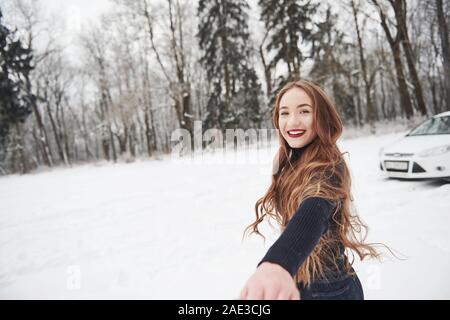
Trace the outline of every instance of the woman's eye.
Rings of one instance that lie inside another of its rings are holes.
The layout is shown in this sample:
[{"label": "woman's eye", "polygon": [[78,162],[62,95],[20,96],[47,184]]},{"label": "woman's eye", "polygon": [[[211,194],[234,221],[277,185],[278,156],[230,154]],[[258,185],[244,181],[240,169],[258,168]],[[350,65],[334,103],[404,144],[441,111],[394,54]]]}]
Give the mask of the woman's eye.
[{"label": "woman's eye", "polygon": [[288,113],[287,112],[284,112],[280,113],[280,115],[288,115]]},{"label": "woman's eye", "polygon": [[304,114],[305,114],[309,113],[309,110],[303,110],[299,113]]}]

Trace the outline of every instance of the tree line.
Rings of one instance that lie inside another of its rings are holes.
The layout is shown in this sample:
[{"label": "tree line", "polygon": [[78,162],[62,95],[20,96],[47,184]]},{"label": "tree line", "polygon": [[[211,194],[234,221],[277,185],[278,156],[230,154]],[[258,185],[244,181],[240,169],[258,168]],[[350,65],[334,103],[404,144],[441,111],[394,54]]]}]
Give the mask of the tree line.
[{"label": "tree line", "polygon": [[276,92],[288,81],[305,78],[319,83],[332,95],[345,123],[358,127],[375,123],[382,120],[410,119],[417,115],[424,117],[450,109],[450,87],[449,4],[441,0],[410,1],[400,0],[344,0],[331,2],[304,0],[261,0],[250,2],[242,0],[158,0],[111,0],[111,8],[97,19],[72,32],[69,44],[63,31],[71,26],[48,13],[42,0],[6,0],[0,6],[0,174],[25,173],[40,166],[53,166],[95,161],[131,161],[137,157],[152,157],[171,151],[171,131],[181,127],[193,133],[194,121],[202,120],[204,129],[211,128],[271,128],[271,111]]}]

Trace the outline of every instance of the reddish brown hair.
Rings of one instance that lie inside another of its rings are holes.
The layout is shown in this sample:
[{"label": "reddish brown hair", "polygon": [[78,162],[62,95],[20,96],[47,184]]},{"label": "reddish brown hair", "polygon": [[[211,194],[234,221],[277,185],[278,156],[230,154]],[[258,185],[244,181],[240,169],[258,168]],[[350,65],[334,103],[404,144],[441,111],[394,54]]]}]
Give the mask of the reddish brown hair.
[{"label": "reddish brown hair", "polygon": [[[342,122],[334,104],[324,91],[317,85],[308,81],[302,80],[288,83],[278,92],[272,114],[274,127],[279,130],[278,117],[281,97],[289,90],[293,88],[298,88],[306,92],[313,102],[314,128],[318,135],[305,149],[297,158],[297,150],[291,148],[280,133],[280,147],[274,162],[274,170],[270,187],[264,196],[257,201],[255,206],[256,216],[256,221],[247,227],[244,234],[249,230],[264,237],[258,230],[258,225],[266,217],[275,219],[283,230],[304,199],[311,197],[321,197],[331,201],[336,204],[336,209],[331,217],[337,225],[337,233],[328,232],[324,234],[311,254],[299,269],[295,281],[301,281],[306,284],[310,284],[314,277],[324,275],[325,265],[332,263],[336,265],[335,247],[340,244],[348,251],[355,252],[362,260],[366,257],[378,257],[379,254],[372,244],[365,243],[368,229],[355,212],[352,205],[351,188],[351,176],[342,154],[335,143],[341,135],[343,128]],[[349,264],[354,263],[354,257]]]}]

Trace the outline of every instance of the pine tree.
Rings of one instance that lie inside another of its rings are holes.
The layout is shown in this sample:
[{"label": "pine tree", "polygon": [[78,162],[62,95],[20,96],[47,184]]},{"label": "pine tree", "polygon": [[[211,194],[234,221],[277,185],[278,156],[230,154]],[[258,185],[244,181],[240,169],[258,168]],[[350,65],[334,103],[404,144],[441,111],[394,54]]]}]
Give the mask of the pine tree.
[{"label": "pine tree", "polygon": [[200,61],[204,65],[210,86],[207,107],[206,126],[211,127],[223,128],[230,127],[240,127],[244,129],[259,125],[260,119],[260,105],[261,87],[252,63],[252,49],[247,22],[248,18],[247,10],[250,8],[245,0],[216,0],[212,1],[200,0],[198,9],[199,23],[199,31],[197,35],[203,54]]},{"label": "pine tree", "polygon": [[33,68],[31,64],[32,56],[31,50],[24,48],[20,40],[16,35],[16,32],[12,31],[5,26],[2,21],[2,13],[0,8],[0,105],[0,161],[4,157],[8,134],[11,128],[24,121],[31,112],[30,99],[34,99],[34,96],[27,93],[25,86],[25,78]]},{"label": "pine tree", "polygon": [[270,67],[274,69],[281,63],[287,68],[287,75],[283,75],[279,76],[274,88],[276,93],[285,83],[293,80],[300,79],[300,71],[302,64],[309,56],[301,50],[300,45],[307,45],[311,43],[313,36],[313,23],[312,18],[316,12],[319,5],[311,2],[311,0],[259,0],[259,5],[261,8],[261,19],[264,23],[266,28],[269,33],[269,42],[266,47],[269,52],[274,51],[273,57],[269,63]]}]

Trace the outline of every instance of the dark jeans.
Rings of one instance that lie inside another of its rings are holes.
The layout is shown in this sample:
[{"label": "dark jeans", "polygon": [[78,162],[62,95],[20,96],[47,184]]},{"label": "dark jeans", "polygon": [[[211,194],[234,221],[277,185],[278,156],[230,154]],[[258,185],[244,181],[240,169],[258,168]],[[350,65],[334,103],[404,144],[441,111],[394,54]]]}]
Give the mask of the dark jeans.
[{"label": "dark jeans", "polygon": [[359,279],[356,274],[352,275],[343,275],[339,278],[332,280],[319,280],[313,281],[309,287],[304,287],[300,282],[298,285],[301,300],[364,300],[363,288]]}]

